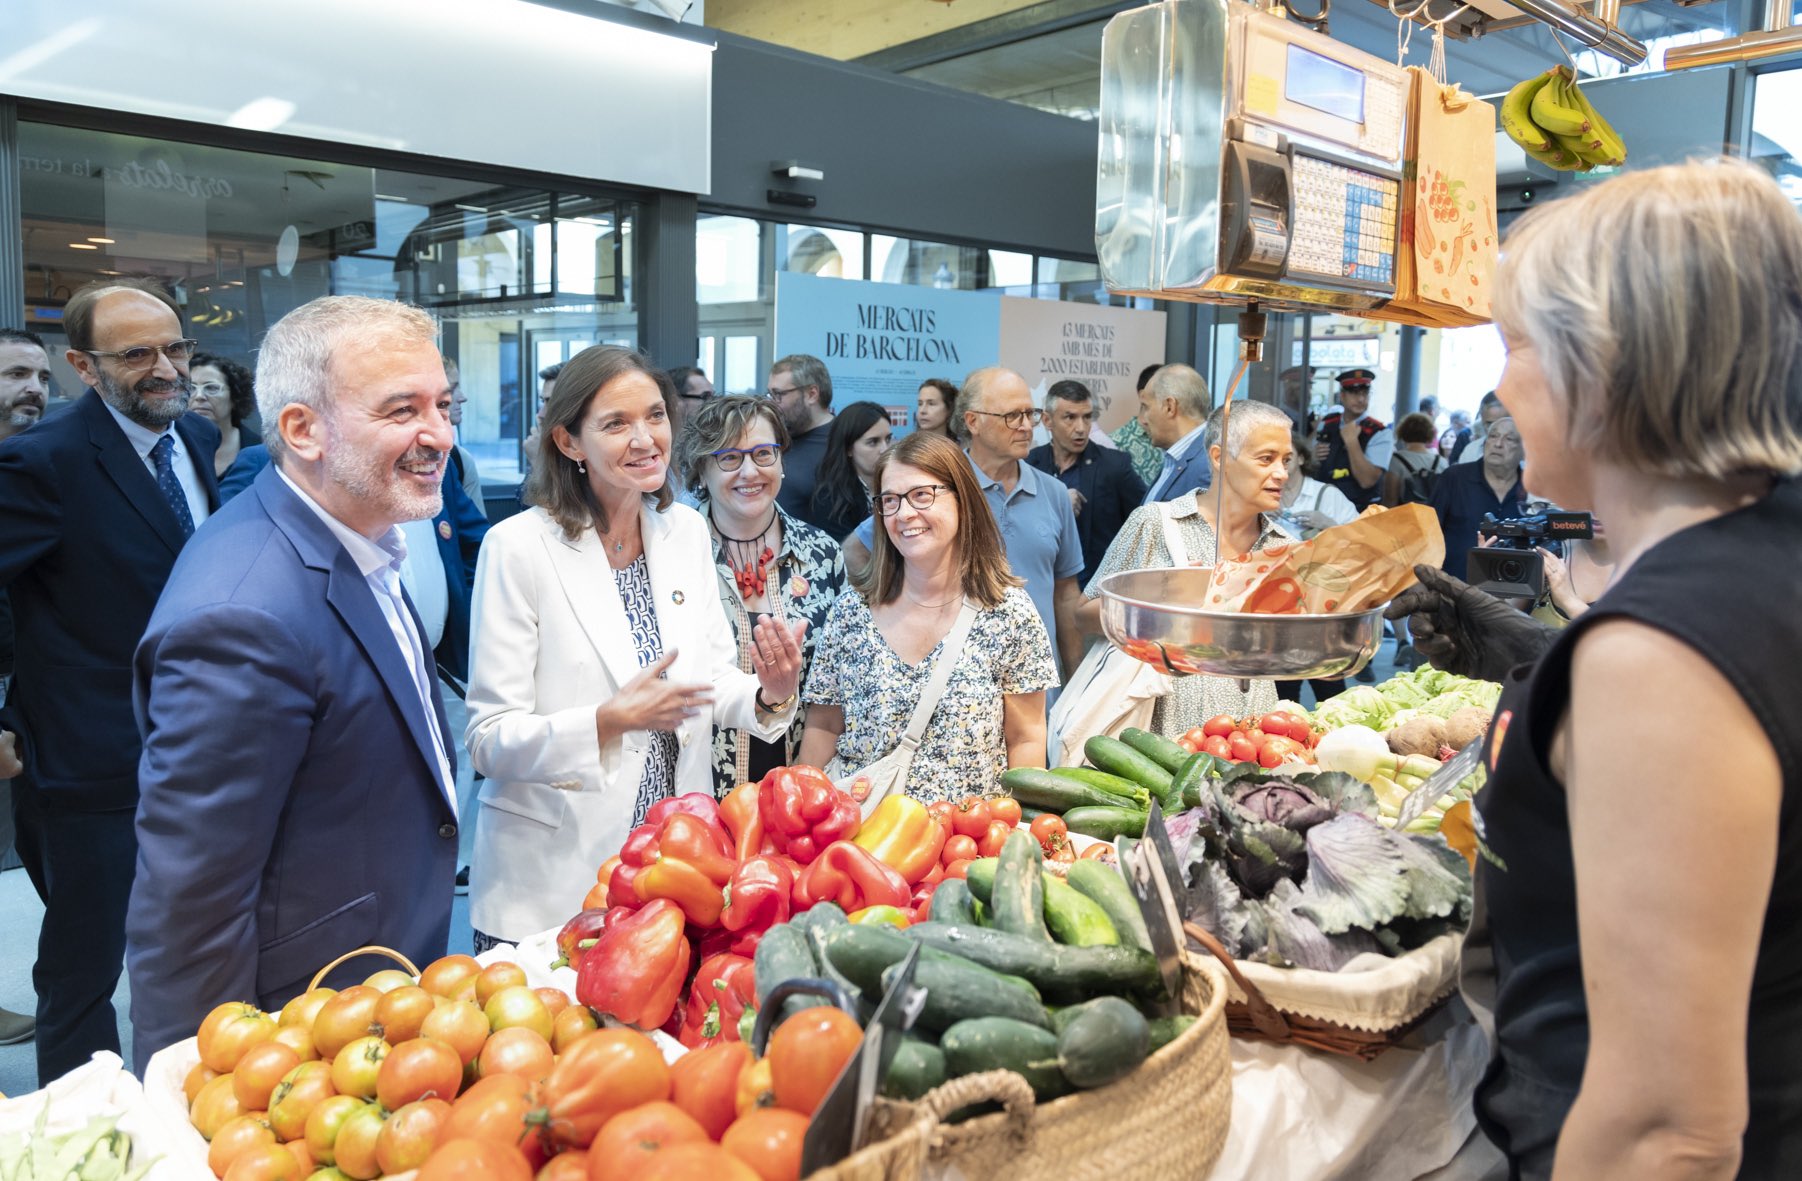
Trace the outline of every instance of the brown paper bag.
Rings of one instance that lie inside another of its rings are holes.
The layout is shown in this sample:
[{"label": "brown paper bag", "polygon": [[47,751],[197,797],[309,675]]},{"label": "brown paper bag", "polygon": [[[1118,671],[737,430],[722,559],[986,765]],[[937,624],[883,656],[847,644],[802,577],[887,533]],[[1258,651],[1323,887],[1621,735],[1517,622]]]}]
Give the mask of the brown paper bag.
[{"label": "brown paper bag", "polygon": [[1424,69],[1409,67],[1412,84],[1407,149],[1401,193],[1402,218],[1397,266],[1397,294],[1384,310],[1384,318],[1431,327],[1459,327],[1488,323],[1499,237],[1496,215],[1495,108],[1454,86],[1439,83]]},{"label": "brown paper bag", "polygon": [[1412,504],[1391,509],[1371,508],[1356,521],[1327,529],[1309,541],[1259,552],[1245,559],[1220,562],[1214,573],[1208,597],[1210,611],[1285,614],[1358,613],[1388,602],[1415,581],[1415,564],[1442,565],[1446,548],[1436,513],[1428,505]]}]

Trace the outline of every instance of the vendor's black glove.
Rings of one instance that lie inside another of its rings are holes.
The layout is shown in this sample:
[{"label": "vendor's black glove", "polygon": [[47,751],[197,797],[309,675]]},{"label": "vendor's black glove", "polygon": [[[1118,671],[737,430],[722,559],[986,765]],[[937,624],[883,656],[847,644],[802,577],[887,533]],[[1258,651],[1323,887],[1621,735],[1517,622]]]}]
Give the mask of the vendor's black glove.
[{"label": "vendor's black glove", "polygon": [[1432,566],[1415,566],[1418,583],[1397,596],[1384,612],[1386,619],[1408,618],[1413,646],[1436,668],[1458,675],[1499,682],[1516,665],[1535,661],[1549,649],[1558,632],[1499,600]]}]

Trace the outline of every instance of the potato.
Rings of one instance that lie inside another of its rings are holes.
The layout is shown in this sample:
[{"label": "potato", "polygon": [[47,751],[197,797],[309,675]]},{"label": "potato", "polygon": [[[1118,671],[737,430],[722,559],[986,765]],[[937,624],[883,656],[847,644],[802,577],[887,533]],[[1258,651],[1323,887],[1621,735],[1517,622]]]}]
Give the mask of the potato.
[{"label": "potato", "polygon": [[1418,715],[1386,733],[1385,737],[1390,750],[1400,756],[1420,754],[1437,758],[1440,747],[1446,742],[1446,723],[1437,718],[1427,715]]},{"label": "potato", "polygon": [[1468,706],[1453,713],[1445,722],[1445,744],[1455,749],[1461,749],[1487,732],[1492,719],[1491,711],[1475,706]]}]

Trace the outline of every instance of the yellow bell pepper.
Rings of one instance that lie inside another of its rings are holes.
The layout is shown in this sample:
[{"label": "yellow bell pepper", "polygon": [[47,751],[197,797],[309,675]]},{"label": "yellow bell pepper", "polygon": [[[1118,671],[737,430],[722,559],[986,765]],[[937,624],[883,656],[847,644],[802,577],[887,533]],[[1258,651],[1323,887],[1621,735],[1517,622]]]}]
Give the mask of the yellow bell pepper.
[{"label": "yellow bell pepper", "polygon": [[854,838],[853,842],[896,871],[911,886],[923,879],[939,861],[948,834],[920,802],[901,795],[891,795],[880,802]]}]

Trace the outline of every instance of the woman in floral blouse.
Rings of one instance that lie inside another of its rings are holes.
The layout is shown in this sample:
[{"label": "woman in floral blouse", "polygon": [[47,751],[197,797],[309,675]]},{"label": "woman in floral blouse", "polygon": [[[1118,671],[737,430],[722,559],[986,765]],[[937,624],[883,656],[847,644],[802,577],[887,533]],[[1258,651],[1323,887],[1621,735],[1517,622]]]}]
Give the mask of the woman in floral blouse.
[{"label": "woman in floral blouse", "polygon": [[[676,469],[682,482],[697,496],[697,508],[708,521],[713,539],[718,589],[738,646],[740,668],[750,671],[751,620],[762,612],[783,620],[805,619],[810,626],[802,638],[803,674],[816,649],[818,634],[845,583],[840,546],[828,533],[788,515],[777,504],[789,434],[772,402],[756,396],[713,397],[689,415],[678,443]],[[716,795],[722,796],[740,782],[759,779],[771,768],[793,762],[807,717],[801,710],[782,741],[766,742],[738,729],[713,728],[711,761]]]},{"label": "woman in floral blouse", "polygon": [[803,697],[809,711],[799,761],[829,769],[835,777],[864,767],[895,750],[930,679],[944,641],[967,599],[978,612],[907,775],[906,794],[926,802],[995,793],[1004,769],[1046,765],[1045,691],[1059,683],[1048,634],[1023,585],[1008,569],[997,524],[964,453],[945,437],[918,431],[888,450],[875,472],[877,529],[870,564],[856,588],[836,601],[816,645]]}]

